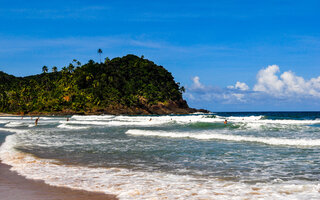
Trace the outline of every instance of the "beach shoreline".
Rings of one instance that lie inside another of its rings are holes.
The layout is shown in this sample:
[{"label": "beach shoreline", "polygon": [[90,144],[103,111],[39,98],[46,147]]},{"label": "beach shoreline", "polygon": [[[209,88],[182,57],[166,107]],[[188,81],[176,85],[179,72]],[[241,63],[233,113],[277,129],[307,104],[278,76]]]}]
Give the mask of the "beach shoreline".
[{"label": "beach shoreline", "polygon": [[20,115],[16,114],[2,113],[0,111],[0,117],[7,116],[18,116]]},{"label": "beach shoreline", "polygon": [[110,195],[102,193],[95,192],[91,192],[79,190],[75,190],[67,188],[51,186],[46,184],[42,181],[38,180],[31,180],[19,175],[15,172],[10,170],[11,166],[4,164],[0,161],[0,200],[16,200],[20,199],[29,200],[44,200],[42,199],[51,200],[117,200],[118,198],[114,195]]},{"label": "beach shoreline", "polygon": [[104,112],[105,111],[97,112],[46,112],[39,112],[19,113],[1,113],[0,111],[0,117],[21,117],[48,116],[62,116],[83,115],[89,115],[87,116],[94,115],[113,115],[117,116],[118,115],[139,116],[149,116],[170,115],[184,115],[198,113],[203,113],[207,114],[211,112],[210,111],[203,109],[198,109],[190,108],[190,110],[179,109],[177,112],[170,111],[166,111],[161,113],[151,113],[139,111],[135,111],[123,109],[117,110],[112,110]]}]

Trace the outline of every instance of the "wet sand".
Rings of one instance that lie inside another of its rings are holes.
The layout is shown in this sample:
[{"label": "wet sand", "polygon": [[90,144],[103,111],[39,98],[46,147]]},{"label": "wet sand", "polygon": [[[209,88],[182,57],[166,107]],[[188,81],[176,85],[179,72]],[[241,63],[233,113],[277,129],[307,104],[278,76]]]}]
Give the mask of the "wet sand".
[{"label": "wet sand", "polygon": [[5,113],[1,113],[0,111],[0,116],[19,116],[17,115],[9,114]]},{"label": "wet sand", "polygon": [[108,195],[101,193],[88,192],[79,190],[74,190],[67,188],[63,188],[50,186],[46,184],[42,181],[29,180],[25,178],[10,170],[10,166],[4,164],[0,162],[0,199],[3,200],[50,200],[117,200],[116,196],[112,195]]}]

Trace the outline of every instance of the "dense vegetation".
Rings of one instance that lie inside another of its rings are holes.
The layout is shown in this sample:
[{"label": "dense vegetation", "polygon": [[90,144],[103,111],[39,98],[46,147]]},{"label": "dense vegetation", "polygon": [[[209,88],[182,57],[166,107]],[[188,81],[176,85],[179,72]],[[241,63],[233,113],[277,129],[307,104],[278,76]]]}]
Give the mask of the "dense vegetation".
[{"label": "dense vegetation", "polygon": [[107,58],[104,63],[97,63],[92,60],[81,66],[80,62],[75,60],[67,67],[63,67],[61,71],[58,71],[56,66],[52,68],[52,72],[48,73],[48,67],[44,66],[42,74],[25,77],[15,77],[4,73],[0,71],[0,112],[20,112],[24,113],[63,112],[93,112],[107,108],[120,106],[129,108],[138,107],[142,104],[153,105],[160,102],[173,101],[181,101],[184,88],[179,86],[174,80],[173,76],[165,69],[142,57],[141,58],[134,55],[128,55],[121,58],[119,57],[110,60]]}]

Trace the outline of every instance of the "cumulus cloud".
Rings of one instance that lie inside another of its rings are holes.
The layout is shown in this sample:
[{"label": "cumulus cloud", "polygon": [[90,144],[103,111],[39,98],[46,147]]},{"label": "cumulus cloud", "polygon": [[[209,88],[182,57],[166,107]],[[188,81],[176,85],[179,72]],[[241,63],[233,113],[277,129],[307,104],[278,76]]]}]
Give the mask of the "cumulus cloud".
[{"label": "cumulus cloud", "polygon": [[237,82],[234,86],[226,88],[221,88],[212,86],[204,85],[200,82],[200,77],[196,76],[192,78],[193,84],[189,87],[185,88],[187,89],[185,95],[185,96],[191,100],[198,101],[212,101],[225,103],[225,104],[237,102],[243,102],[245,101],[244,97],[245,97],[244,91],[248,90],[249,88],[245,83]]},{"label": "cumulus cloud", "polygon": [[196,77],[193,77],[192,81],[193,79],[193,88],[196,89],[204,89],[204,87],[200,82],[200,78],[198,76],[194,76]]},{"label": "cumulus cloud", "polygon": [[254,87],[253,90],[256,91],[266,92],[272,94],[276,94],[280,92],[282,90],[283,86],[283,82],[281,80],[280,81],[276,75],[277,72],[279,72],[279,67],[276,65],[272,65],[264,69],[260,70],[257,75],[257,83]]},{"label": "cumulus cloud", "polygon": [[244,83],[237,81],[235,85],[236,86],[229,86],[226,88],[233,89],[238,89],[244,91],[249,90],[249,86],[245,83]]},{"label": "cumulus cloud", "polygon": [[233,85],[223,88],[205,85],[200,82],[200,77],[196,76],[192,79],[193,83],[191,87],[186,87],[186,97],[194,101],[201,101],[218,102],[224,104],[249,103],[257,103],[262,104],[266,102],[285,102],[304,102],[303,100],[307,99],[320,100],[320,76],[306,80],[302,77],[296,75],[291,71],[286,71],[280,74],[280,68],[276,65],[271,65],[262,69],[258,72],[256,77],[257,81],[251,89],[246,83],[238,81]]},{"label": "cumulus cloud", "polygon": [[313,78],[309,80],[305,80],[303,77],[297,76],[292,72],[290,71],[283,72],[279,77],[278,73],[280,72],[279,66],[275,65],[271,65],[266,68],[259,71],[257,75],[257,82],[253,88],[253,91],[263,92],[275,97],[289,97],[293,96],[298,97],[304,97],[308,96],[315,97],[320,97],[320,76],[316,78]]}]

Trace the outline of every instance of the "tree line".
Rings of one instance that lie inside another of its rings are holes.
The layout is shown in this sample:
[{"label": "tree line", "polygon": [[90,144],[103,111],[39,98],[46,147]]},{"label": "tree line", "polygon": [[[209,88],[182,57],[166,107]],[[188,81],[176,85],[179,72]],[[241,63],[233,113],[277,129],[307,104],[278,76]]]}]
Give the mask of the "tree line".
[{"label": "tree line", "polygon": [[63,111],[74,112],[91,112],[112,106],[139,107],[142,103],[152,105],[161,102],[181,100],[184,88],[174,81],[173,75],[163,67],[159,66],[144,58],[129,54],[123,57],[117,57],[112,59],[106,58],[104,62],[97,63],[92,60],[82,66],[79,61],[75,60],[67,66],[58,71],[58,68],[54,66],[50,73],[47,66],[43,66],[42,70],[42,74],[24,77],[16,77],[0,71],[0,112],[20,112],[24,113],[35,112],[59,112]]}]

